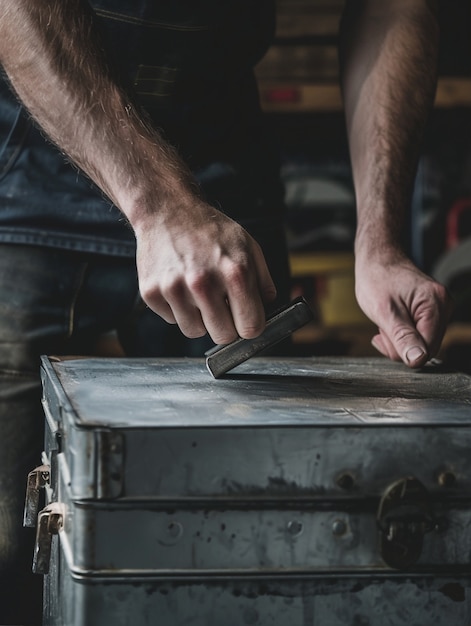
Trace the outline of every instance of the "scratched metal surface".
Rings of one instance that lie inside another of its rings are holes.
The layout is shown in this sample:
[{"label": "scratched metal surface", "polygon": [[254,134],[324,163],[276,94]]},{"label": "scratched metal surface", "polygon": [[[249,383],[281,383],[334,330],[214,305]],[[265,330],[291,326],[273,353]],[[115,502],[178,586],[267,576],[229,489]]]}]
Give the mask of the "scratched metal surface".
[{"label": "scratched metal surface", "polygon": [[74,579],[66,570],[60,570],[60,557],[56,557],[53,568],[61,571],[60,575],[53,573],[45,587],[45,609],[43,626],[288,626],[399,626],[468,626],[471,622],[471,585],[468,579],[415,578],[379,579],[356,577],[328,577],[289,579],[278,578],[254,579],[232,577],[222,580],[143,579],[130,585],[127,579],[117,580],[96,578]]},{"label": "scratched metal surface", "polygon": [[381,358],[373,359],[316,358],[304,359],[281,359],[255,358],[239,366],[220,380],[214,380],[207,371],[203,359],[172,360],[130,359],[77,359],[52,362],[52,368],[66,392],[67,399],[75,414],[75,418],[82,427],[95,425],[131,427],[148,426],[154,427],[224,426],[284,424],[377,425],[379,419],[383,423],[399,423],[422,422],[469,424],[471,412],[471,378],[463,374],[442,372],[432,366],[416,373],[401,364],[393,363]]},{"label": "scratched metal surface", "polygon": [[[375,510],[344,511],[339,501],[335,510],[325,510],[314,505],[308,509],[301,509],[294,504],[289,508],[274,504],[270,509],[257,509],[254,504],[236,510],[228,506],[222,511],[211,505],[193,509],[175,508],[159,509],[136,503],[132,506],[75,506],[65,499],[68,506],[69,518],[60,538],[72,558],[68,564],[68,571],[81,576],[125,576],[132,580],[135,576],[152,575],[199,575],[206,578],[216,575],[256,574],[260,576],[318,573],[382,576],[392,571],[382,560],[378,547],[379,537]],[[425,534],[422,552],[417,562],[407,570],[410,577],[426,572],[446,574],[469,571],[471,536],[471,515],[469,506],[465,509],[442,508],[440,518],[446,521],[446,531]]]},{"label": "scratched metal surface", "polygon": [[[384,359],[321,359],[255,360],[242,366],[229,379],[213,380],[200,360],[171,361],[80,359],[44,364],[45,411],[49,418],[49,432],[60,431],[73,499],[145,499],[149,500],[271,498],[362,498],[379,496],[392,481],[404,475],[414,475],[431,491],[457,496],[471,491],[471,465],[468,461],[471,437],[470,377],[436,371],[414,372]],[[449,472],[456,480],[445,489],[439,485],[440,477]],[[343,475],[351,482],[350,489],[340,486]]]},{"label": "scratched metal surface", "polygon": [[[470,378],[432,368],[417,373],[383,359],[255,359],[241,365],[223,380],[213,380],[200,360],[75,359],[56,362],[43,359],[44,404],[48,421],[46,450],[52,459],[52,495],[67,506],[64,527],[53,541],[51,569],[45,580],[44,626],[186,626],[287,626],[469,626],[471,622],[471,517],[469,509],[471,428]],[[406,572],[393,572],[381,560],[375,516],[380,496],[392,482],[407,475],[417,476],[433,497],[437,514],[446,518],[445,529],[427,534],[418,564]]]}]

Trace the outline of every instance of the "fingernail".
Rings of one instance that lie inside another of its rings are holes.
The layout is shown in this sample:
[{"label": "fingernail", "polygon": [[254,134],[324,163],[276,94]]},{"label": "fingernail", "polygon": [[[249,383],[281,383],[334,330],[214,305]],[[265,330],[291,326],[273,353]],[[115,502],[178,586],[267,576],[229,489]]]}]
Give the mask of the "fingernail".
[{"label": "fingernail", "polygon": [[410,347],[406,354],[406,358],[409,363],[414,362],[418,360],[423,357],[425,353],[423,349],[417,346]]}]

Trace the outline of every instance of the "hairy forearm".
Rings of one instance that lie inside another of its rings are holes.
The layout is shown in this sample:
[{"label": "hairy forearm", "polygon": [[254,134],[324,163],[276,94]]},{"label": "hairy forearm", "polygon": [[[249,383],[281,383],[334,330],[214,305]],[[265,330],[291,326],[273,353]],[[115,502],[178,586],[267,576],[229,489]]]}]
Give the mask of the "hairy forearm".
[{"label": "hairy forearm", "polygon": [[187,337],[198,337],[208,333],[215,343],[228,343],[238,336],[249,338],[259,335],[265,324],[264,303],[274,299],[276,291],[260,247],[240,225],[204,201],[191,174],[173,149],[141,117],[125,90],[121,89],[107,66],[106,54],[100,46],[86,0],[0,0],[0,61],[19,97],[53,142],[103,190],[127,216],[136,236],[136,264],[141,295],[145,303],[169,323],[176,323]]},{"label": "hairy forearm", "polygon": [[356,1],[347,3],[341,30],[341,77],[356,196],[358,223],[356,242],[356,253],[365,256],[384,251],[384,247],[399,248],[404,215],[410,203],[423,132],[436,87],[436,67],[438,28],[432,4],[424,0]]},{"label": "hairy forearm", "polygon": [[78,0],[0,0],[0,61],[17,95],[51,140],[106,193],[127,216],[132,224],[137,223],[148,211],[164,210],[169,196],[179,194],[183,197],[191,197],[194,191],[192,178],[171,147],[145,122],[128,96],[115,81],[95,32],[92,15],[86,2]]}]

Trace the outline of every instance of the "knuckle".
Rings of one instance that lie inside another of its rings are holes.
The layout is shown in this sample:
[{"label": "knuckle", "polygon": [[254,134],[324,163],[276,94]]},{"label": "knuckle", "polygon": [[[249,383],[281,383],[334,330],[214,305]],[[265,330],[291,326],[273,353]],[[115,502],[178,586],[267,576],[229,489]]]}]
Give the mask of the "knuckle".
[{"label": "knuckle", "polygon": [[181,331],[184,335],[185,336],[190,339],[195,339],[204,336],[206,333],[206,329],[204,328],[192,326],[188,326],[180,325],[180,329]]},{"label": "knuckle", "polygon": [[186,281],[188,289],[192,292],[198,295],[204,295],[210,290],[213,283],[212,276],[208,272],[204,271],[194,272],[188,275]]},{"label": "knuckle", "polygon": [[182,280],[177,278],[173,278],[164,282],[160,286],[160,291],[162,295],[166,300],[178,298],[183,295],[185,290],[184,285]]},{"label": "knuckle", "polygon": [[407,327],[401,325],[396,327],[392,331],[392,339],[395,344],[403,344],[408,342],[416,338],[416,333],[408,327]]},{"label": "knuckle", "polygon": [[140,284],[140,293],[143,300],[146,304],[150,305],[150,303],[158,303],[161,297],[161,293],[160,289],[150,283],[144,283],[146,282]]},{"label": "knuckle", "polygon": [[225,345],[230,343],[238,338],[237,332],[223,332],[219,331],[217,332],[213,332],[211,336],[213,340],[216,344]]},{"label": "knuckle", "polygon": [[246,322],[246,323],[240,325],[239,332],[241,337],[249,339],[259,336],[262,332],[264,328],[264,323],[262,322],[257,323],[257,322],[250,323]]},{"label": "knuckle", "polygon": [[238,338],[238,335],[232,319],[230,316],[224,316],[220,315],[216,316],[212,315],[206,320],[206,326],[211,337],[216,344],[224,345],[230,343]]},{"label": "knuckle", "polygon": [[224,269],[224,275],[228,283],[230,283],[233,289],[238,291],[242,291],[247,285],[250,273],[249,267],[248,263],[241,261],[228,264]]}]

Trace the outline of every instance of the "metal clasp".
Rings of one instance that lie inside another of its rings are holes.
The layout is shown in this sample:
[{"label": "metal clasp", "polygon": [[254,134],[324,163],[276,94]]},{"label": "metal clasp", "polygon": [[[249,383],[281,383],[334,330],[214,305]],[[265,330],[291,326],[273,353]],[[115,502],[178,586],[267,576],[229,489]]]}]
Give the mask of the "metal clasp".
[{"label": "metal clasp", "polygon": [[380,533],[380,552],[385,563],[394,569],[404,569],[414,564],[420,558],[425,534],[436,529],[437,525],[434,515],[430,494],[422,483],[414,477],[408,477],[399,480],[388,487],[382,497],[379,506],[377,520]]},{"label": "metal clasp", "polygon": [[33,573],[40,574],[48,574],[49,570],[53,535],[57,535],[63,526],[64,520],[64,508],[62,504],[56,502],[50,504],[38,513],[37,521],[38,520],[32,567]]},{"label": "metal clasp", "polygon": [[23,521],[23,527],[35,527],[38,511],[40,490],[46,487],[50,482],[50,465],[42,465],[37,467],[28,474]]}]

